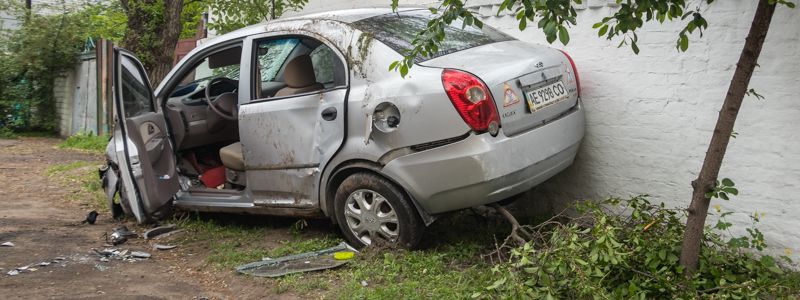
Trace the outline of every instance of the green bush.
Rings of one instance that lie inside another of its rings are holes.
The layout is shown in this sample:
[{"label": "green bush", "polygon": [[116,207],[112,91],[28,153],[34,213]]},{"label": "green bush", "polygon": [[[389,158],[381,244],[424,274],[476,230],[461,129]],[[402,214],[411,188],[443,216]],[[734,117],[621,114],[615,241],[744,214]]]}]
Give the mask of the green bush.
[{"label": "green bush", "polygon": [[18,137],[16,133],[12,130],[6,127],[0,127],[0,139],[15,139]]},{"label": "green bush", "polygon": [[[720,233],[731,225],[724,220],[729,213],[720,214],[716,227],[706,227],[698,270],[692,278],[685,278],[679,259],[684,227],[685,210],[666,209],[663,205],[652,205],[644,195],[627,200],[610,199],[600,203],[585,202],[578,205],[580,217],[544,223],[531,229],[539,233],[532,241],[512,250],[507,261],[492,268],[498,279],[483,292],[474,294],[475,298],[554,298],[577,299],[597,298],[683,299],[706,298],[722,299],[759,298],[794,298],[798,296],[798,273],[781,266],[781,261],[759,252],[765,247],[763,236],[755,227],[748,229],[748,236],[725,239]],[[790,263],[789,257],[782,257],[783,262]],[[757,214],[752,216],[754,223],[758,221]]]},{"label": "green bush", "polygon": [[105,135],[98,135],[80,133],[69,137],[63,142],[58,146],[61,148],[76,149],[85,150],[97,153],[103,153],[106,147],[109,140],[109,137]]}]

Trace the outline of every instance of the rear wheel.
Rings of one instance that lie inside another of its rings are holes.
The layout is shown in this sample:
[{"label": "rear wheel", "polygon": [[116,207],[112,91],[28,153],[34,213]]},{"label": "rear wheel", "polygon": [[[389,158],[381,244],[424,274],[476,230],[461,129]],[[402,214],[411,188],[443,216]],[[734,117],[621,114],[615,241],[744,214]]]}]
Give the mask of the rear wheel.
[{"label": "rear wheel", "polygon": [[371,173],[364,172],[351,175],[342,182],[337,191],[334,204],[337,222],[347,240],[356,246],[360,247],[367,246],[381,240],[388,244],[405,248],[413,248],[418,245],[424,230],[422,222],[409,199],[401,189],[384,178]]}]

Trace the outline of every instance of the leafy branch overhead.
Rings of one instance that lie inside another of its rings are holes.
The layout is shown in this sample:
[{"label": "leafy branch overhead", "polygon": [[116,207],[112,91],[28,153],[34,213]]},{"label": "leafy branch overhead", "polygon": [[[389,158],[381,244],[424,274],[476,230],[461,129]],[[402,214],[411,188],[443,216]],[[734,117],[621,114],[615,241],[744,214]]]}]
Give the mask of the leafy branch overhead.
[{"label": "leafy branch overhead", "polygon": [[[685,0],[615,0],[619,7],[612,14],[593,24],[599,37],[604,37],[609,40],[621,38],[618,47],[629,46],[635,54],[639,53],[637,30],[641,29],[646,22],[655,21],[662,23],[666,21],[675,21],[684,22],[684,27],[677,33],[676,48],[683,52],[689,48],[689,35],[697,33],[701,36],[709,24],[702,14],[703,9],[715,0],[705,0],[691,7]],[[520,31],[525,30],[531,24],[535,24],[543,32],[548,43],[553,43],[557,40],[565,46],[570,42],[569,29],[573,26],[578,26],[574,4],[581,4],[583,0],[504,0],[499,6],[496,14],[509,13],[515,15]],[[416,57],[428,57],[436,52],[445,38],[445,27],[459,19],[463,20],[462,27],[471,26],[482,28],[483,24],[480,20],[480,15],[474,10],[465,6],[466,0],[445,0],[437,7],[429,9],[433,16],[424,29],[417,33],[411,44],[411,48],[406,51],[402,60],[393,62],[388,69],[399,71],[401,76],[405,76],[413,65]],[[770,0],[770,3],[782,4],[794,8],[794,3],[784,0]],[[397,10],[398,0],[392,0],[392,9]]]}]

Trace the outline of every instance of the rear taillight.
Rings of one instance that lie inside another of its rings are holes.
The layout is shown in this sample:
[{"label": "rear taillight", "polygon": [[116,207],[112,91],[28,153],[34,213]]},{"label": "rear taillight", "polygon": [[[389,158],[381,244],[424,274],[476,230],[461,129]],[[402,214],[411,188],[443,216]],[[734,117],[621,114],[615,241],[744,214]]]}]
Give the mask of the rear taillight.
[{"label": "rear taillight", "polygon": [[562,50],[560,50],[568,59],[572,68],[575,78],[577,91],[579,98],[580,96],[580,81],[577,69],[573,60],[569,54]]},{"label": "rear taillight", "polygon": [[456,109],[461,116],[470,128],[477,133],[482,133],[488,131],[493,135],[497,134],[500,124],[500,119],[496,109],[494,101],[488,88],[479,78],[467,72],[451,69],[445,69],[442,74],[442,83],[447,94]]}]

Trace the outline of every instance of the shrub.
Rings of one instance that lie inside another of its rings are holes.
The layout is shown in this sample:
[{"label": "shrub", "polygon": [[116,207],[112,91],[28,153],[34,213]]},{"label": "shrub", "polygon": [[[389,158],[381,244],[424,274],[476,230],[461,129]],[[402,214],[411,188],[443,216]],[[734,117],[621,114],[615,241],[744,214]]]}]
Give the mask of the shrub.
[{"label": "shrub", "polygon": [[0,139],[15,139],[18,137],[16,133],[12,130],[6,127],[0,127]]},{"label": "shrub", "polygon": [[[546,222],[532,229],[538,233],[537,237],[520,247],[511,250],[509,260],[492,268],[498,279],[483,292],[472,296],[487,298],[616,298],[680,298],[684,299],[703,298],[749,298],[798,297],[797,273],[782,267],[779,260],[759,252],[765,247],[763,236],[755,227],[748,229],[748,236],[725,239],[719,232],[731,225],[725,221],[726,214],[721,214],[716,227],[706,227],[703,240],[704,244],[697,273],[691,278],[686,278],[678,263],[683,235],[685,211],[665,208],[663,204],[653,206],[644,195],[629,200],[609,199],[600,203],[587,202],[578,204],[577,209],[581,216],[557,221]],[[789,257],[782,257],[782,261],[789,262]],[[755,214],[753,224],[759,220]]]}]

